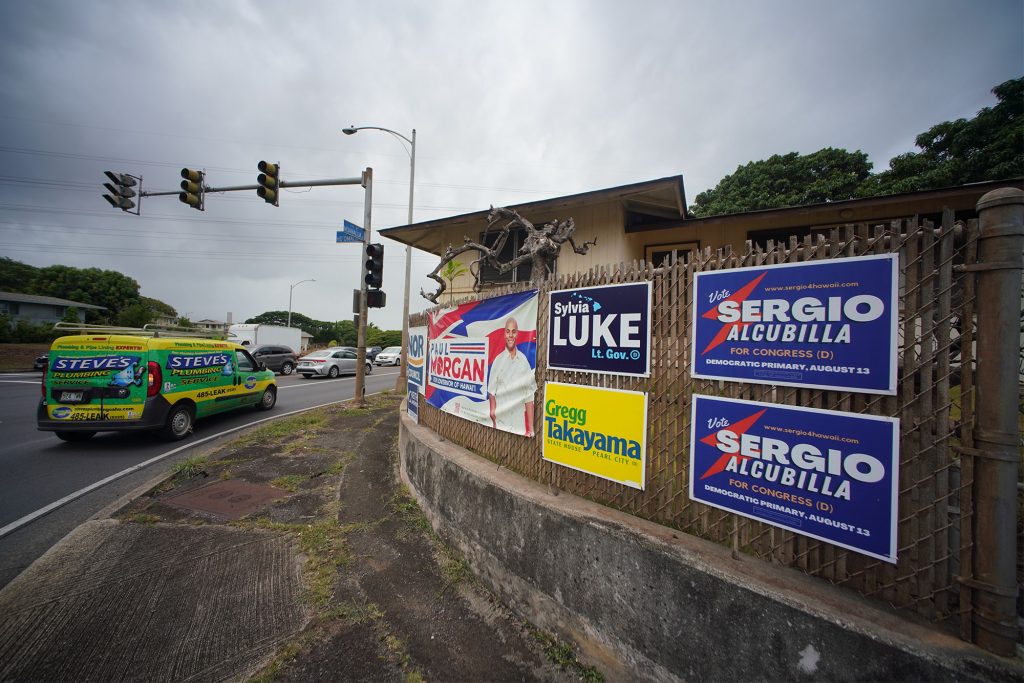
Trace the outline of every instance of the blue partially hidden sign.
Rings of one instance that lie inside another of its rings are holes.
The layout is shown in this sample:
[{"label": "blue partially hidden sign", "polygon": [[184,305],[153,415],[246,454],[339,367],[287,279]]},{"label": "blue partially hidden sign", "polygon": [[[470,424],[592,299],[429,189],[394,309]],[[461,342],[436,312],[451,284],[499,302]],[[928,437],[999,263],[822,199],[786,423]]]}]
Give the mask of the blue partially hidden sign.
[{"label": "blue partially hidden sign", "polygon": [[578,371],[647,377],[650,373],[651,321],[651,282],[633,283],[591,287],[549,292],[549,309],[548,369]]},{"label": "blue partially hidden sign", "polygon": [[898,254],[889,254],[704,272],[694,275],[692,375],[699,378],[895,395],[897,374]]}]

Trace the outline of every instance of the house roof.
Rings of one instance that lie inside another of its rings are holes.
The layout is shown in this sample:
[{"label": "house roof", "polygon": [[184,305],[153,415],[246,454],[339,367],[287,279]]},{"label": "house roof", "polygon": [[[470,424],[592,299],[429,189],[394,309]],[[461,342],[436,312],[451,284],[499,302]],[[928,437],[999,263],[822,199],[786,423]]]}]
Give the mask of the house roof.
[{"label": "house roof", "polygon": [[82,309],[105,310],[105,307],[53,297],[11,292],[0,292],[0,301],[7,301],[21,303],[74,307]]},{"label": "house roof", "polygon": [[[557,210],[561,210],[608,201],[620,200],[627,209],[659,217],[676,224],[685,217],[686,205],[682,174],[658,179],[583,193],[506,206],[527,217],[549,214]],[[441,254],[450,242],[441,229],[459,226],[475,226],[486,222],[489,209],[475,212],[380,230],[381,235],[405,244],[433,253]]]},{"label": "house roof", "polygon": [[[687,219],[686,224],[690,227],[727,227],[739,224],[748,230],[821,226],[941,214],[946,208],[958,212],[974,212],[978,200],[986,193],[1006,186],[1021,187],[1024,179],[1017,178],[998,181],[988,181],[945,188],[781,208]],[[680,227],[681,223],[648,226],[626,227],[626,233]]]},{"label": "house roof", "polygon": [[[508,206],[527,217],[612,200],[621,200],[626,209],[662,218],[624,227],[627,233],[646,232],[684,227],[723,228],[738,225],[750,230],[829,225],[891,219],[920,215],[940,214],[944,209],[973,212],[977,201],[989,191],[1005,186],[1022,187],[1023,178],[975,183],[946,188],[783,208],[696,218],[687,218],[682,175],[677,175],[633,184]],[[462,226],[469,232],[486,222],[488,209],[475,212],[380,230],[380,235],[434,254],[442,254],[451,241],[444,229]]]}]

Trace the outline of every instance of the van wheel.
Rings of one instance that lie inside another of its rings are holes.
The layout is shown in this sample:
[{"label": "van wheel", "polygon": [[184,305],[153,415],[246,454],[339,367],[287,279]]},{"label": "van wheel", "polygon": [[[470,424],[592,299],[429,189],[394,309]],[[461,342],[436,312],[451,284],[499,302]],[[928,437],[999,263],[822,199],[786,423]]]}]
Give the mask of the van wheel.
[{"label": "van wheel", "polygon": [[330,368],[328,372],[328,376],[332,379],[337,378],[339,374],[339,368],[335,365]]},{"label": "van wheel", "polygon": [[276,404],[276,391],[274,387],[268,386],[262,394],[260,403],[256,406],[260,410],[271,410]]},{"label": "van wheel", "polygon": [[281,374],[286,376],[291,375],[294,369],[293,364],[289,362],[285,362],[281,369]]},{"label": "van wheel", "polygon": [[367,363],[366,366],[365,374],[370,375],[368,374],[372,374],[373,367],[371,363]]},{"label": "van wheel", "polygon": [[183,405],[179,404],[171,408],[164,426],[160,433],[164,438],[176,441],[185,438],[189,433],[193,431],[194,421],[194,416],[192,408],[187,405]]},{"label": "van wheel", "polygon": [[55,435],[63,441],[72,443],[77,442],[82,442],[90,439],[97,433],[94,431],[56,431]]}]

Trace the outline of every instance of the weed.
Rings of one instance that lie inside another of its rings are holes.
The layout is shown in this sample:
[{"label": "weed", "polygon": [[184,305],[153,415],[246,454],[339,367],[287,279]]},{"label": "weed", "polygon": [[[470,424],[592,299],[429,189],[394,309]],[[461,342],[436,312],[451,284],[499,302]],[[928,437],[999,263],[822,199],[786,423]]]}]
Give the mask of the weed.
[{"label": "weed", "polygon": [[254,677],[250,679],[250,683],[271,683],[276,677],[284,665],[294,660],[311,636],[311,634],[307,633],[300,636],[296,639],[283,645],[270,663]]},{"label": "weed", "polygon": [[284,489],[290,492],[296,492],[301,485],[309,478],[307,476],[294,474],[282,476],[270,481],[270,485],[273,486]]},{"label": "weed", "polygon": [[134,513],[124,518],[125,522],[143,524],[147,526],[154,526],[157,522],[162,521],[160,517],[156,515],[145,513]]},{"label": "weed", "polygon": [[526,626],[535,640],[540,644],[547,658],[563,670],[572,670],[584,680],[590,683],[600,683],[604,682],[604,677],[596,667],[583,665],[576,657],[571,645],[562,642],[553,636],[542,631],[527,622]]},{"label": "weed", "polygon": [[174,464],[171,468],[171,473],[175,481],[182,481],[190,479],[205,473],[205,470],[208,464],[208,459],[205,455],[186,459]]},{"label": "weed", "polygon": [[371,603],[364,605],[357,605],[350,603],[343,603],[334,606],[324,612],[321,617],[325,620],[343,620],[350,624],[362,624],[370,621],[381,620],[384,618],[384,614],[375,604]]}]

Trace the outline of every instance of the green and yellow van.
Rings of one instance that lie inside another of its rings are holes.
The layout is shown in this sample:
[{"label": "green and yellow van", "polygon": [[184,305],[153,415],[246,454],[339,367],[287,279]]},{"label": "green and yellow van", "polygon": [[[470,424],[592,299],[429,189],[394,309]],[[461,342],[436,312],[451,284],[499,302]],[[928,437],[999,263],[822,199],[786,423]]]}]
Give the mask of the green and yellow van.
[{"label": "green and yellow van", "polygon": [[83,334],[61,337],[54,341],[49,352],[49,365],[43,376],[42,399],[37,412],[38,430],[52,431],[63,441],[83,441],[100,431],[156,430],[171,440],[181,440],[192,431],[196,418],[248,406],[269,411],[276,403],[277,388],[274,374],[256,361],[243,346],[229,341],[181,336],[141,329],[136,333],[129,328],[103,328],[96,326]]}]

